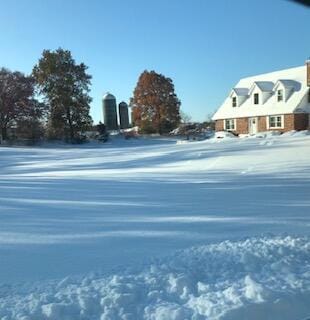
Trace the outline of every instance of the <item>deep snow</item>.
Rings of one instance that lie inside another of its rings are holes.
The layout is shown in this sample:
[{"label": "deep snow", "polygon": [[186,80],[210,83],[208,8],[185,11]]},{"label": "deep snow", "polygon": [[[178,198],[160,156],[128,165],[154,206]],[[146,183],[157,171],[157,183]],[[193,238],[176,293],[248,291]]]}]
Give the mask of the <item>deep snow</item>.
[{"label": "deep snow", "polygon": [[165,319],[300,319],[310,315],[309,299],[310,277],[309,261],[310,257],[309,227],[310,201],[310,136],[305,133],[293,133],[280,136],[267,135],[260,138],[227,138],[179,144],[172,139],[113,141],[106,145],[86,145],[82,147],[14,148],[0,148],[0,319]]}]

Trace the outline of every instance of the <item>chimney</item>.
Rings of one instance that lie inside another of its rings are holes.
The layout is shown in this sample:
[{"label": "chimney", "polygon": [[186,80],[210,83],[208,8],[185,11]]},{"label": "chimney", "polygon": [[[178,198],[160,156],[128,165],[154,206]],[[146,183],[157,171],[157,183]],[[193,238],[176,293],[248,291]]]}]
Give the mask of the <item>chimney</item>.
[{"label": "chimney", "polygon": [[310,56],[306,61],[307,77],[307,86],[310,87]]}]

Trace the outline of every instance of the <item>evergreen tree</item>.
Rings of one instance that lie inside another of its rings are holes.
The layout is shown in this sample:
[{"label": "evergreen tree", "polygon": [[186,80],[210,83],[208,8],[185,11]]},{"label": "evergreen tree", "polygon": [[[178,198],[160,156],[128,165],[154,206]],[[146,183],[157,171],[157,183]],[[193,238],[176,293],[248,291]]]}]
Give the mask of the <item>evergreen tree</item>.
[{"label": "evergreen tree", "polygon": [[45,104],[40,103],[34,98],[35,90],[35,80],[30,76],[26,76],[20,72],[13,72],[4,68],[0,68],[0,126],[1,132],[0,132],[2,140],[8,140],[8,135],[7,131],[11,126],[15,126],[26,119],[40,120],[44,114]]},{"label": "evergreen tree", "polygon": [[58,138],[73,142],[78,140],[81,133],[88,129],[92,125],[92,120],[89,114],[91,99],[89,95],[89,90],[91,76],[86,73],[88,67],[82,63],[77,65],[73,58],[70,51],[59,48],[56,51],[44,50],[41,58],[33,70],[33,75],[37,82],[40,92],[43,96],[49,107],[48,128],[48,136],[51,138]]},{"label": "evergreen tree", "polygon": [[153,71],[144,71],[140,76],[131,101],[132,113],[132,120],[135,125],[139,126],[141,131],[147,133],[151,133],[156,132],[161,134],[169,132],[178,126],[180,122],[180,106],[181,104],[175,93],[173,83],[171,79],[164,76]]}]

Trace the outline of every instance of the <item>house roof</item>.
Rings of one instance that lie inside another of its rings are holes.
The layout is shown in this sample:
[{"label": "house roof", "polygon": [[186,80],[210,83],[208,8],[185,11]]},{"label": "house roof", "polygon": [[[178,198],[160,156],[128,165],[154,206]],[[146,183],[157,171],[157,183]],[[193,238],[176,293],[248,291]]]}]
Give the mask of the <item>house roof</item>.
[{"label": "house roof", "polygon": [[274,82],[270,81],[254,81],[254,82],[252,86],[253,87],[257,86],[260,90],[264,92],[268,92],[272,91],[274,86]]},{"label": "house roof", "polygon": [[233,92],[238,96],[247,96],[249,91],[249,89],[247,88],[236,88],[238,87],[232,89],[232,94]]},{"label": "house roof", "polygon": [[279,79],[276,84],[275,83],[274,90],[277,86],[278,88],[278,85],[282,84],[285,88],[290,89],[295,89],[293,90],[298,91],[300,89],[301,85],[301,83],[293,80],[281,79]]},{"label": "house roof", "polygon": [[254,105],[250,96],[238,107],[232,107],[230,95],[224,101],[212,118],[213,120],[257,116],[277,114],[286,114],[296,112],[310,112],[310,104],[304,102],[303,98],[304,98],[309,89],[306,83],[306,65],[302,66],[254,76],[241,79],[236,85],[233,90],[240,89],[244,94],[247,90],[249,95],[251,95],[251,91],[252,87],[258,86],[262,92],[272,92],[277,85],[281,83],[286,88],[292,88],[294,89],[287,101],[278,102],[275,94],[271,94],[269,98],[262,104]]}]

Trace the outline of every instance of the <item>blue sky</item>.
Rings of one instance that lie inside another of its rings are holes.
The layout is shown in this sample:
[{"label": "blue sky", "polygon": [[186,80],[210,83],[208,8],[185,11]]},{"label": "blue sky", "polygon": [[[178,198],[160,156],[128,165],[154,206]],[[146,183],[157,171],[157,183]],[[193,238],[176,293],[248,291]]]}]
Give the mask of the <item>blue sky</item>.
[{"label": "blue sky", "polygon": [[101,99],[103,93],[109,91],[116,95],[118,102],[122,100],[129,101],[140,73],[144,70],[154,70],[172,78],[174,82],[177,95],[181,99],[183,111],[191,115],[194,121],[202,121],[219,106],[233,85],[242,77],[300,65],[310,56],[310,10],[300,5],[283,0],[112,0],[0,0],[0,36],[1,41],[0,66],[29,73],[44,49],[54,49],[61,47],[70,50],[77,62],[83,62],[89,66],[89,73],[93,76],[91,94],[93,98],[91,113],[95,122],[102,120]]}]

